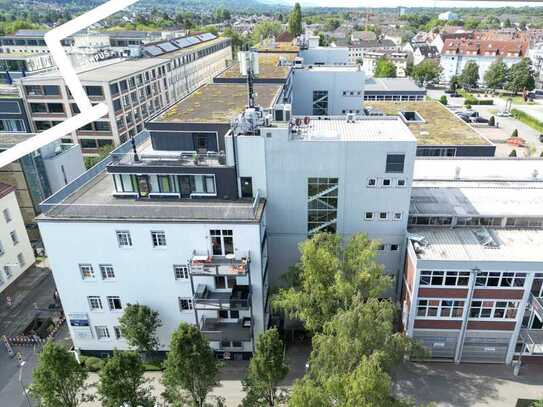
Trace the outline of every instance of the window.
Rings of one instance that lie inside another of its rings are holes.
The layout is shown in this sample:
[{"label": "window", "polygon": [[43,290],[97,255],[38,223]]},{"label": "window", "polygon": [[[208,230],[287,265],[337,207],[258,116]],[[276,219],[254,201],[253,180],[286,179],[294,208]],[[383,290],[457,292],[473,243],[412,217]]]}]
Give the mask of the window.
[{"label": "window", "polygon": [[336,233],[337,225],[338,191],[338,178],[308,178],[308,235],[320,232]]},{"label": "window", "polygon": [[394,220],[401,220],[402,218],[402,213],[400,212],[396,212],[398,213],[394,213]]},{"label": "window", "polygon": [[80,272],[83,280],[94,280],[95,276],[93,268],[91,264],[80,264],[79,267]]},{"label": "window", "polygon": [[215,288],[218,289],[227,289],[233,288],[236,284],[236,277],[232,276],[216,276],[215,279]]},{"label": "window", "polygon": [[313,93],[313,116],[328,116],[328,91],[319,90],[315,90]]},{"label": "window", "polygon": [[404,169],[405,154],[387,154],[386,164],[386,168],[385,172],[388,173],[403,173]]},{"label": "window", "polygon": [[13,245],[17,245],[19,242],[16,232],[17,231],[11,231],[10,234],[11,239],[13,243]]},{"label": "window", "polygon": [[131,236],[129,231],[117,231],[116,234],[119,247],[123,248],[132,246],[132,241]]},{"label": "window", "polygon": [[97,296],[89,296],[88,299],[89,307],[91,311],[98,311],[103,309],[101,298]]},{"label": "window", "polygon": [[185,279],[185,280],[189,278],[189,273],[188,268],[187,266],[179,265],[174,265],[174,275],[176,280]]},{"label": "window", "polygon": [[458,319],[462,318],[465,301],[461,300],[437,299],[419,299],[417,305],[417,317],[422,318],[435,318]]},{"label": "window", "polygon": [[115,278],[115,273],[112,265],[101,265],[99,266],[101,275],[103,280],[114,280]]},{"label": "window", "polygon": [[368,187],[375,187],[376,185],[376,179],[374,178],[369,178],[368,181]]},{"label": "window", "polygon": [[98,340],[106,340],[110,339],[110,336],[109,331],[107,326],[95,326],[96,335]]},{"label": "window", "polygon": [[8,223],[12,220],[10,212],[8,208],[5,208],[3,211],[3,215],[6,222],[7,223]]},{"label": "window", "polygon": [[244,198],[252,198],[253,196],[252,177],[242,177],[240,178],[241,190],[241,197]]},{"label": "window", "polygon": [[387,212],[380,212],[379,215],[379,219],[381,220],[385,220],[389,217],[388,216]]},{"label": "window", "polygon": [[525,285],[526,273],[518,272],[487,272],[481,271],[477,273],[476,282],[476,286],[481,287],[506,287],[521,288]]},{"label": "window", "polygon": [[116,296],[109,296],[107,297],[108,305],[110,310],[113,311],[121,310],[122,308],[120,297]]},{"label": "window", "polygon": [[373,214],[374,216],[373,212],[366,212],[365,215],[365,220],[373,220]]},{"label": "window", "polygon": [[483,300],[471,301],[470,314],[469,313],[470,318],[485,319],[516,319],[517,311],[519,305],[519,301],[505,301]]},{"label": "window", "polygon": [[399,187],[403,187],[407,184],[406,183],[405,179],[398,179],[397,182],[397,186]]},{"label": "window", "polygon": [[398,251],[399,249],[399,245],[397,244],[391,244],[390,249],[392,251]]},{"label": "window", "polygon": [[184,312],[189,311],[193,309],[193,304],[192,299],[186,298],[180,298],[178,299],[179,303],[179,307],[181,312]]},{"label": "window", "polygon": [[222,319],[238,319],[239,317],[239,311],[237,310],[220,310],[219,313],[219,318]]},{"label": "window", "polygon": [[152,238],[153,247],[166,247],[166,240],[165,233],[161,231],[153,231],[151,232]]},{"label": "window", "polygon": [[159,192],[164,193],[172,193],[174,192],[171,177],[166,175],[158,175],[157,178],[158,180]]},{"label": "window", "polygon": [[233,234],[232,230],[211,230],[210,232],[212,248],[213,255],[226,255],[234,253],[233,240]]},{"label": "window", "polygon": [[384,251],[385,247],[385,245],[383,244],[378,244],[376,248],[377,251]]},{"label": "window", "polygon": [[9,280],[12,276],[13,274],[11,270],[11,266],[9,265],[5,265],[4,268],[4,274],[5,274],[7,279]]},{"label": "window", "polygon": [[391,186],[391,179],[383,179],[382,181],[382,185],[385,187]]},{"label": "window", "polygon": [[113,327],[114,331],[115,339],[119,340],[123,338],[122,332],[120,326],[115,326]]},{"label": "window", "polygon": [[433,271],[423,270],[421,272],[420,285],[443,286],[468,286],[470,272],[458,271]]},{"label": "window", "polygon": [[17,256],[17,260],[19,264],[20,268],[22,268],[24,267],[26,263],[24,257],[22,253],[19,253]]}]

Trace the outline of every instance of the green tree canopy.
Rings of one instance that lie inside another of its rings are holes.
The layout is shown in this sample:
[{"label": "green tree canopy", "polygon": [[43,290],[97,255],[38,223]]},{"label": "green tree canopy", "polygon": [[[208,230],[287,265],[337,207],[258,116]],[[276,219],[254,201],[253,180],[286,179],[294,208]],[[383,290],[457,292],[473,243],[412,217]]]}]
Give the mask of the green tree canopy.
[{"label": "green tree canopy", "polygon": [[487,87],[493,90],[500,89],[504,87],[507,81],[508,75],[508,69],[506,65],[502,61],[498,60],[490,65],[485,73],[484,77],[484,81]]},{"label": "green tree canopy", "polygon": [[535,87],[535,79],[534,72],[530,58],[523,58],[521,61],[511,66],[509,70],[508,80],[506,85],[506,89],[516,94],[517,93],[526,90],[533,90]]},{"label": "green tree canopy", "polygon": [[384,274],[382,265],[378,264],[375,250],[379,243],[371,241],[363,234],[356,235],[343,246],[340,236],[333,234],[323,233],[316,235],[300,244],[301,257],[299,263],[291,269],[290,276],[293,282],[292,287],[280,289],[273,300],[274,306],[286,312],[289,317],[299,319],[303,322],[306,329],[312,332],[320,332],[324,326],[338,311],[351,308],[353,297],[358,295],[364,298],[379,297],[385,290],[391,286],[391,279]]},{"label": "green tree canopy", "polygon": [[171,335],[170,350],[164,363],[165,368],[162,380],[165,387],[165,398],[176,406],[181,400],[185,400],[188,392],[193,403],[198,407],[203,407],[207,396],[210,391],[216,384],[219,364],[206,338],[196,326],[185,323],[181,323],[177,330]]},{"label": "green tree canopy", "polygon": [[149,353],[158,349],[159,343],[156,333],[158,328],[162,325],[158,312],[145,305],[137,304],[127,304],[124,309],[123,315],[119,320],[121,330],[129,345],[137,350],[141,353]]},{"label": "green tree canopy", "polygon": [[377,61],[374,72],[374,76],[378,78],[393,78],[397,76],[396,67],[392,61],[385,57],[382,57]]},{"label": "green tree canopy", "polygon": [[288,32],[294,36],[298,36],[303,33],[302,22],[302,15],[300,3],[296,2],[294,7],[288,19]]},{"label": "green tree canopy", "polygon": [[466,89],[476,88],[478,84],[479,78],[479,68],[478,64],[474,61],[469,61],[465,65],[461,74],[459,78],[461,86]]},{"label": "green tree canopy", "polygon": [[250,362],[247,374],[242,382],[244,390],[247,394],[242,403],[243,407],[271,406],[276,406],[278,401],[277,388],[279,382],[286,377],[288,370],[285,360],[283,343],[276,329],[270,329],[261,334],[258,338],[255,352]]},{"label": "green tree canopy", "polygon": [[414,80],[421,84],[423,84],[437,80],[439,77],[441,72],[441,68],[439,64],[429,59],[428,59],[415,66],[412,69],[411,74]]},{"label": "green tree canopy", "polygon": [[259,23],[255,26],[252,34],[254,43],[257,43],[269,38],[274,37],[281,33],[282,27],[278,22],[274,21],[264,21]]},{"label": "green tree canopy", "polygon": [[145,369],[141,360],[138,354],[134,352],[124,352],[114,351],[113,356],[107,360],[100,372],[100,381],[98,385],[98,391],[103,407],[117,407],[121,406],[134,407],[154,407],[154,400],[151,396],[151,389],[145,386],[147,382],[143,376]]},{"label": "green tree canopy", "polygon": [[40,401],[40,405],[44,407],[76,407],[89,398],[85,391],[86,387],[85,384],[88,374],[86,370],[77,362],[73,354],[69,352],[66,348],[49,340],[44,347],[38,359],[38,364],[33,373],[33,382],[30,390],[32,395]]}]

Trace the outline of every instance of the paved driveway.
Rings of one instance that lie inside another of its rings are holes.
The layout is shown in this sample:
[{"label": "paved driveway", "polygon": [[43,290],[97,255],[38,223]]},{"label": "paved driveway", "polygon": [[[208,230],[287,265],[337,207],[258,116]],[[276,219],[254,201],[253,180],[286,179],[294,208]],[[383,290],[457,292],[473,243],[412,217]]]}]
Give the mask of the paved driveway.
[{"label": "paved driveway", "polygon": [[518,399],[538,399],[543,398],[543,366],[530,365],[522,367],[519,377],[514,376],[511,368],[501,365],[479,364],[465,364],[457,365],[450,363],[438,363],[418,364],[408,363],[396,373],[395,384],[395,390],[398,395],[411,398],[419,404],[426,403],[433,403],[437,407],[480,407],[484,406],[501,407],[514,407]]}]

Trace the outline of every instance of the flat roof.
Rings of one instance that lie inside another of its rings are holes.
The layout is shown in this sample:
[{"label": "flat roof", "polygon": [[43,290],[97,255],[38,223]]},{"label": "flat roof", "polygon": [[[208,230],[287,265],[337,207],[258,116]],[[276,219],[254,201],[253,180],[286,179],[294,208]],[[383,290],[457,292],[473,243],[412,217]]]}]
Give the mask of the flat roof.
[{"label": "flat roof", "polygon": [[[415,228],[407,230],[410,233],[423,236],[429,244],[423,247],[422,252],[417,254],[417,258],[421,260],[454,261],[492,261],[543,262],[543,230],[521,229],[495,229],[473,228]],[[495,244],[491,246],[484,246],[477,235],[489,236]]]},{"label": "flat roof", "polygon": [[457,180],[480,181],[543,181],[543,159],[495,158],[420,158],[419,156],[415,162],[414,173],[414,179],[419,181],[428,180]]},{"label": "flat roof", "polygon": [[35,133],[10,133],[0,132],[0,150],[8,149],[14,146],[35,136]]},{"label": "flat roof", "polygon": [[56,204],[42,205],[43,213],[37,219],[43,221],[54,219],[73,220],[146,221],[164,222],[173,221],[190,222],[207,221],[251,223],[259,221],[265,205],[265,200],[261,199],[254,208],[252,199],[231,201],[211,200],[197,200],[137,199],[128,197],[116,198],[112,194],[115,189],[112,175],[102,171],[86,184],[77,189],[60,203]]},{"label": "flat roof", "polygon": [[543,182],[481,182],[439,181],[435,182],[416,181],[413,186],[411,196],[410,215],[428,216],[486,216],[491,217],[514,216],[543,216]]},{"label": "flat roof", "polygon": [[352,122],[347,121],[345,118],[341,118],[326,120],[320,120],[313,118],[308,125],[301,125],[299,128],[298,137],[305,141],[368,141],[413,141],[415,140],[409,128],[398,118],[361,117]]},{"label": "flat roof", "polygon": [[297,53],[300,49],[298,45],[294,45],[290,42],[278,42],[272,43],[262,42],[253,47],[259,52],[266,52],[270,53],[283,52]]},{"label": "flat roof", "polygon": [[[290,69],[290,65],[279,65],[280,60],[283,59],[286,61],[291,62],[295,59],[296,55],[287,53],[273,53],[269,54],[261,53],[257,53],[259,64],[259,69],[260,71],[256,78],[269,79],[287,79]],[[241,75],[239,63],[235,63],[217,77],[220,78],[245,78],[247,75]]]},{"label": "flat roof", "polygon": [[417,112],[422,118],[424,122],[408,122],[407,125],[412,131],[417,140],[418,145],[441,145],[445,146],[464,145],[492,145],[492,143],[479,134],[475,129],[456,116],[440,103],[436,101],[419,101],[405,102],[383,101],[368,101],[363,104],[365,108],[372,107],[388,115],[398,115],[402,112]]},{"label": "flat roof", "polygon": [[371,77],[366,79],[365,84],[365,92],[382,92],[384,91],[391,92],[395,91],[400,92],[415,92],[426,93],[425,89],[417,85],[416,82],[409,78],[377,78]]},{"label": "flat roof", "polygon": [[[234,83],[206,84],[178,102],[151,122],[182,123],[228,123],[244,110],[247,105],[248,99],[248,94],[247,85]],[[282,87],[280,84],[256,84],[254,87],[257,94],[256,103],[264,108],[271,108]]]}]

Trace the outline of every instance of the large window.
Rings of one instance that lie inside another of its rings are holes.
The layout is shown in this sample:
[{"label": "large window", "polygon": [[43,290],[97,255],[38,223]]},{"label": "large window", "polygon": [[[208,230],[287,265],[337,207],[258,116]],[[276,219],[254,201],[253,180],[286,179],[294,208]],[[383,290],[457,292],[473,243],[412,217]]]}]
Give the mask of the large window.
[{"label": "large window", "polygon": [[467,286],[469,282],[469,272],[454,271],[432,271],[425,270],[421,271],[420,284],[422,286]]},{"label": "large window", "polygon": [[524,286],[525,281],[526,277],[526,273],[518,272],[494,272],[478,271],[476,279],[476,286],[481,287],[513,287],[520,288]]},{"label": "large window", "polygon": [[323,232],[335,233],[337,226],[338,189],[338,178],[308,178],[308,234]]},{"label": "large window", "polygon": [[506,301],[484,300],[477,300],[471,302],[469,317],[471,318],[484,319],[514,319],[516,318],[519,301]]},{"label": "large window", "polygon": [[211,230],[210,232],[212,247],[212,251],[213,255],[226,255],[234,253],[233,238],[233,234],[232,230]]},{"label": "large window", "polygon": [[313,93],[313,115],[318,116],[324,116],[328,115],[328,91],[322,90],[314,90]]},{"label": "large window", "polygon": [[15,119],[7,119],[5,120],[0,120],[0,131],[9,132],[26,132],[26,128],[24,123],[23,120]]},{"label": "large window", "polygon": [[443,299],[419,299],[417,305],[417,317],[422,318],[435,318],[458,319],[462,318],[465,303],[463,300]]},{"label": "large window", "polygon": [[404,169],[405,154],[387,154],[386,165],[386,172],[389,173],[403,173]]}]

